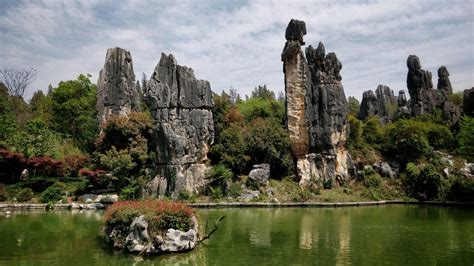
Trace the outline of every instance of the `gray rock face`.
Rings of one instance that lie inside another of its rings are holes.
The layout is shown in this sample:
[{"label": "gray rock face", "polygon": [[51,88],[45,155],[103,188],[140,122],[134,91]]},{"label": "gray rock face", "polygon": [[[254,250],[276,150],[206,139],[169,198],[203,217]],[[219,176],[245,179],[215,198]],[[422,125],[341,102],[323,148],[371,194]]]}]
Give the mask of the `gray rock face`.
[{"label": "gray rock face", "polygon": [[172,252],[185,251],[190,250],[194,248],[198,240],[197,232],[193,228],[185,232],[178,230],[172,229],[168,229],[161,245],[160,248],[163,252]]},{"label": "gray rock face", "polygon": [[301,187],[310,187],[316,179],[332,179],[342,181],[349,178],[348,169],[352,162],[346,148],[348,105],[341,82],[342,79],[340,73],[342,66],[335,53],[326,54],[324,46],[321,42],[315,50],[311,45],[306,50],[306,61],[300,47],[304,43],[302,38],[306,31],[304,22],[291,20],[286,31],[287,41],[282,53],[282,60],[284,64],[287,116],[287,125],[292,147],[292,153],[296,162],[296,171],[299,178]]},{"label": "gray rock face", "polygon": [[256,164],[258,165],[253,165],[252,169],[249,174],[248,177],[253,180],[264,186],[268,185],[270,176],[270,165],[268,164]]},{"label": "gray rock face", "polygon": [[397,102],[397,98],[394,96],[394,92],[387,86],[382,85],[378,85],[375,94],[370,90],[363,93],[360,111],[358,117],[359,119],[364,120],[369,117],[376,115],[385,120],[390,120],[394,117],[396,109]]},{"label": "gray rock face", "polygon": [[158,168],[156,173],[160,178],[164,177],[168,182],[158,182],[162,185],[167,185],[166,189],[161,187],[151,194],[156,195],[159,190],[175,196],[181,191],[196,192],[199,187],[204,185],[205,165],[209,148],[213,141],[214,137],[213,118],[211,109],[213,105],[211,88],[209,82],[196,79],[193,70],[187,67],[178,65],[173,55],[162,54],[161,58],[145,88],[149,107],[156,125],[157,159]]},{"label": "gray rock face", "polygon": [[108,49],[107,52],[104,67],[100,72],[97,84],[97,99],[96,108],[98,112],[98,119],[100,127],[102,128],[109,117],[114,114],[127,116],[131,111],[139,111],[140,107],[140,100],[135,81],[135,76],[133,68],[132,58],[129,51],[117,47]]},{"label": "gray rock face", "polygon": [[396,117],[401,118],[408,118],[410,115],[410,111],[408,105],[407,99],[406,98],[405,91],[401,90],[400,89],[398,96],[398,103]]},{"label": "gray rock face", "polygon": [[453,91],[453,87],[452,89],[451,83],[449,79],[449,73],[446,67],[445,66],[441,66],[438,70],[438,80],[437,89],[440,90],[444,90],[449,93],[451,94]]},{"label": "gray rock face", "polygon": [[145,219],[144,215],[135,218],[132,222],[129,228],[129,233],[125,239],[127,249],[131,252],[140,252],[146,247],[149,240],[148,229],[148,223]]},{"label": "gray rock face", "polygon": [[374,164],[374,168],[381,176],[393,179],[397,178],[398,175],[396,171],[392,169],[392,167],[386,162],[381,162],[383,161]]},{"label": "gray rock face", "polygon": [[[407,80],[407,86],[410,96],[410,107],[412,115],[415,116],[428,113],[428,114],[433,112],[436,107],[442,109],[444,104],[448,99],[448,89],[433,90],[432,77],[431,72],[423,70],[421,67],[420,61],[418,57],[414,55],[410,55],[407,60],[408,71]],[[448,72],[441,70],[441,74],[445,74]]]},{"label": "gray rock face", "polygon": [[474,117],[474,86],[473,88],[464,90],[463,97],[463,110],[465,114],[469,116]]},{"label": "gray rock face", "polygon": [[444,103],[442,111],[442,116],[446,123],[450,127],[454,125],[460,120],[461,116],[461,110],[458,106],[453,103],[449,101],[448,101]]}]

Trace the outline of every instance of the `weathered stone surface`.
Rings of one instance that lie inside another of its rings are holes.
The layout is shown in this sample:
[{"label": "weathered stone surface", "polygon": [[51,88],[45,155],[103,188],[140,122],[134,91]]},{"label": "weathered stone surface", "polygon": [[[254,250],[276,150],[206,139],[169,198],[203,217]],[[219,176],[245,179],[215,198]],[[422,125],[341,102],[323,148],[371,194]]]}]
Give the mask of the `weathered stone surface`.
[{"label": "weathered stone surface", "polygon": [[358,118],[362,120],[366,119],[371,116],[378,115],[384,122],[385,120],[390,121],[394,117],[396,110],[397,103],[397,99],[394,95],[394,93],[388,86],[382,85],[378,85],[375,94],[370,90],[364,92],[359,113]]},{"label": "weathered stone surface", "polygon": [[408,118],[410,115],[410,111],[408,105],[407,99],[406,98],[405,91],[401,90],[400,89],[398,96],[398,103],[396,117],[401,118]]},{"label": "weathered stone surface", "polygon": [[374,163],[374,168],[381,176],[393,179],[397,178],[398,175],[396,171],[392,169],[392,167],[386,162],[381,161],[377,163]]},{"label": "weathered stone surface", "polygon": [[131,252],[141,252],[146,246],[149,240],[148,229],[148,223],[145,219],[144,215],[135,218],[132,222],[129,228],[129,233],[125,239],[127,249]]},{"label": "weathered stone surface", "polygon": [[448,93],[452,93],[453,91],[453,87],[452,89],[451,83],[449,79],[449,75],[450,75],[446,67],[445,66],[441,66],[438,70],[438,80],[437,89],[440,90],[444,90],[448,92]]},{"label": "weathered stone surface", "polygon": [[140,111],[140,100],[135,81],[135,76],[133,68],[132,58],[129,51],[118,47],[108,49],[107,52],[104,67],[100,72],[97,84],[97,99],[96,108],[98,112],[98,119],[100,127],[103,127],[109,116],[113,114],[127,116],[131,111]]},{"label": "weathered stone surface", "polygon": [[442,111],[442,116],[448,126],[452,126],[454,125],[460,120],[461,116],[461,109],[455,104],[449,101],[448,101],[444,103]]},{"label": "weathered stone surface", "polygon": [[268,185],[270,176],[270,166],[271,165],[263,163],[265,164],[261,164],[253,165],[252,169],[249,174],[248,177],[253,180],[257,182],[261,185]]},{"label": "weathered stone surface", "polygon": [[196,246],[198,239],[197,233],[193,228],[185,232],[178,230],[172,229],[168,229],[161,245],[160,248],[163,252],[172,252],[185,251],[193,249]]},{"label": "weathered stone surface", "polygon": [[[307,49],[306,55],[308,59],[311,76],[311,89],[308,96],[309,100],[306,108],[307,118],[309,122],[310,134],[310,153],[315,153],[314,162],[318,175],[311,174],[314,176],[318,176],[324,180],[331,179],[341,183],[350,177],[349,170],[352,166],[352,160],[346,148],[347,134],[348,127],[347,122],[348,106],[341,80],[340,72],[342,65],[333,52],[325,56],[324,64],[320,64],[315,62],[321,62],[320,58],[324,55],[324,46],[320,43],[316,52],[310,45]],[[311,159],[309,164],[312,164]]]},{"label": "weathered stone surface", "polygon": [[474,86],[473,88],[464,90],[463,97],[463,110],[465,114],[469,116],[474,117]]},{"label": "weathered stone surface", "polygon": [[359,120],[364,120],[369,117],[372,116],[376,115],[378,112],[378,100],[372,90],[368,90],[363,92],[363,95],[358,116]]},{"label": "weathered stone surface", "polygon": [[145,88],[148,104],[153,118],[156,124],[157,162],[158,166],[156,170],[157,179],[148,186],[148,192],[152,195],[164,196],[163,192],[176,197],[180,191],[197,192],[200,186],[204,185],[204,178],[207,167],[205,165],[209,148],[214,138],[213,118],[211,109],[213,105],[211,88],[209,82],[196,79],[194,71],[190,68],[178,65],[173,55],[162,54],[161,58]]},{"label": "weathered stone surface", "polygon": [[[304,44],[302,36],[306,33],[306,29],[297,31],[304,23],[297,24],[293,19],[286,29],[287,41],[282,53],[282,60],[284,64],[287,117],[287,125],[292,147],[292,151],[296,164],[296,171],[300,181],[300,187],[310,187],[315,179],[333,179],[341,182],[349,177],[348,169],[352,162],[346,149],[348,105],[341,82],[342,79],[340,73],[342,66],[335,53],[330,53],[326,55],[324,46],[321,42],[315,50],[311,45],[306,50],[306,61],[300,46]],[[298,34],[287,34],[289,33],[298,32]]]},{"label": "weathered stone surface", "polygon": [[298,41],[300,45],[304,45],[303,36],[306,35],[306,26],[304,21],[297,20],[295,19],[291,19],[286,29],[285,33],[285,37],[287,41]]},{"label": "weathered stone surface", "polygon": [[[423,70],[421,67],[420,61],[418,57],[414,55],[410,55],[407,60],[407,65],[409,70],[407,76],[407,86],[410,96],[410,107],[412,116],[417,116],[423,114],[428,114],[433,112],[437,108],[442,109],[444,104],[448,99],[449,90],[445,89],[433,90],[432,77],[431,72]],[[442,69],[441,74],[447,74],[445,72]]]}]

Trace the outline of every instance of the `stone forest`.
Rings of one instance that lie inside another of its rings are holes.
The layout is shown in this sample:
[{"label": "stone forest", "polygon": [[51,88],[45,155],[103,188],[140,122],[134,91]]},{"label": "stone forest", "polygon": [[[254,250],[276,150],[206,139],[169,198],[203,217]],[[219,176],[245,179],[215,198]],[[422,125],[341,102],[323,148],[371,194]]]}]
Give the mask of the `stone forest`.
[{"label": "stone forest", "polygon": [[[449,70],[439,62],[437,84],[434,88],[432,73],[422,68],[422,59],[415,55],[406,55],[406,87],[395,94],[391,88],[381,84],[362,93],[360,102],[354,97],[346,98],[341,71],[344,61],[322,43],[305,44],[307,30],[305,21],[291,19],[282,38],[281,58],[284,93],[277,95],[265,85],[257,85],[250,96],[241,97],[236,90],[216,92],[208,81],[199,79],[192,68],[180,64],[173,54],[162,53],[154,69],[140,78],[135,75],[132,51],[117,47],[108,49],[96,84],[85,74],[49,87],[48,92],[36,91],[28,103],[21,96],[13,94],[7,78],[0,83],[0,241],[6,250],[0,252],[0,265],[18,262],[35,263],[34,258],[23,256],[32,252],[46,252],[55,259],[45,258],[43,262],[83,264],[129,264],[136,262],[154,263],[148,255],[158,255],[156,262],[166,264],[250,264],[253,256],[272,265],[301,264],[361,264],[402,263],[401,258],[387,250],[397,250],[409,258],[407,264],[419,263],[452,265],[473,263],[474,139],[474,88],[452,88]],[[39,249],[30,244],[40,238],[43,230],[51,233],[45,239],[59,248],[50,251],[47,243],[40,242]],[[348,248],[357,235],[371,235],[370,239],[361,238],[361,247]],[[423,228],[425,221],[443,220],[422,229],[406,232],[402,228]],[[391,245],[401,240],[403,235],[410,244],[404,248]],[[70,247],[81,256],[60,255]],[[444,250],[451,246],[445,253],[429,256],[426,252]],[[400,225],[387,228],[394,220],[400,220]],[[242,251],[242,258],[236,258],[235,250]],[[421,235],[430,236],[420,244]]]}]

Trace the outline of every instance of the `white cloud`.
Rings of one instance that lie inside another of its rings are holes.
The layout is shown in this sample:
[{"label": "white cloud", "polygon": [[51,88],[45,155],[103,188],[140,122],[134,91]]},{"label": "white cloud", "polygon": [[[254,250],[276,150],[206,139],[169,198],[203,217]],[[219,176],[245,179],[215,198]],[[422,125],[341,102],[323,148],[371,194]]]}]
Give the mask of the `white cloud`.
[{"label": "white cloud", "polygon": [[437,66],[446,65],[451,74],[451,80],[456,91],[474,86],[474,39],[473,2],[465,1],[452,2],[442,1],[366,1],[362,2],[270,1],[139,1],[135,0],[123,1],[1,1],[0,22],[0,67],[34,66],[41,72],[29,93],[37,89],[46,89],[50,82],[54,85],[61,80],[70,79],[81,73],[91,73],[94,80],[103,64],[107,47],[119,46],[131,51],[137,78],[144,72],[150,75],[159,59],[161,52],[173,53],[180,64],[192,67],[199,78],[209,80],[215,92],[232,87],[247,95],[255,85],[264,84],[275,90],[283,90],[283,76],[280,55],[285,41],[284,36],[285,27],[291,18],[306,20],[308,34],[305,38],[306,43],[315,46],[320,41],[326,44],[326,51],[335,51],[343,65],[342,74],[346,95],[360,98],[364,90],[375,89],[378,84],[386,84],[396,91],[406,88],[406,59],[409,54],[416,54],[420,57],[423,67],[433,72],[435,85]]}]

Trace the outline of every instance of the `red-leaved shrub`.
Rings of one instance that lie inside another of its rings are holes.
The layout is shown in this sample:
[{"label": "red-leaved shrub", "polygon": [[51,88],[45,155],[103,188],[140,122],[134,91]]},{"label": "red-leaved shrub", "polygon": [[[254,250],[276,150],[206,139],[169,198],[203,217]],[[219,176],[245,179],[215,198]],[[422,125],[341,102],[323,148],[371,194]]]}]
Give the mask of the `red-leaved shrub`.
[{"label": "red-leaved shrub", "polygon": [[105,223],[109,226],[129,226],[133,219],[143,214],[148,223],[151,230],[165,230],[171,228],[186,231],[192,228],[192,217],[194,214],[194,209],[183,203],[155,200],[146,200],[142,201],[122,201],[114,204],[108,208],[105,214]]},{"label": "red-leaved shrub", "polygon": [[78,176],[80,169],[85,167],[86,165],[90,163],[90,159],[88,156],[80,155],[69,155],[71,156],[66,156],[64,159],[64,163],[65,171],[68,176]]}]

